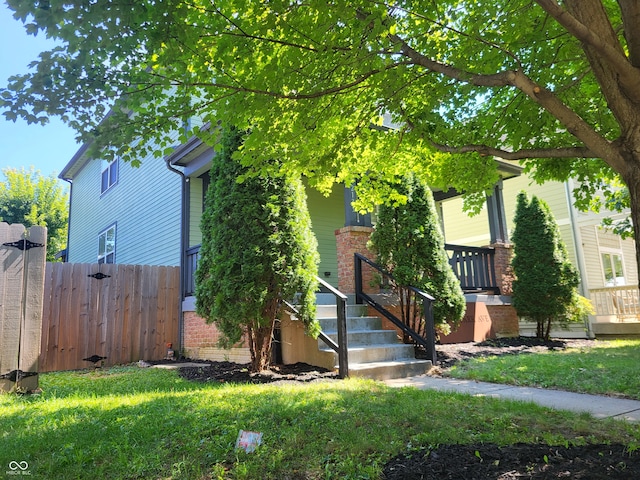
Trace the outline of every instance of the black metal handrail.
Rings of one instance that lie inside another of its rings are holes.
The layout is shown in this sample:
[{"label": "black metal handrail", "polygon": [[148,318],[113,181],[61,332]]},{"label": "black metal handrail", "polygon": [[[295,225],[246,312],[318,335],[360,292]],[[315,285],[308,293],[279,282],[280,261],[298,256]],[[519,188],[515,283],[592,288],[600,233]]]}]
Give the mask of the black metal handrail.
[{"label": "black metal handrail", "polygon": [[417,344],[421,345],[425,348],[428,358],[436,366],[437,358],[435,344],[435,326],[433,314],[433,305],[434,297],[420,289],[410,286],[406,287],[415,293],[423,302],[426,338],[423,337],[412,329],[390,312],[386,308],[376,301],[369,295],[363,291],[362,262],[365,262],[384,276],[393,279],[393,276],[387,272],[379,265],[358,253],[355,253],[355,277],[356,303],[361,304],[365,301],[376,310],[383,315],[414,340]]},{"label": "black metal handrail", "polygon": [[[318,336],[323,342],[338,354],[339,377],[344,378],[348,377],[348,347],[346,321],[347,317],[347,296],[320,278],[316,277],[321,287],[336,297],[337,319],[337,344],[321,330]],[[298,310],[290,303],[285,301],[284,303],[293,314],[299,314]]]},{"label": "black metal handrail", "polygon": [[456,276],[460,282],[461,287],[464,292],[479,292],[484,291],[499,294],[499,289],[496,278],[494,261],[495,251],[494,247],[475,247],[445,244],[445,250],[451,254],[449,262]]}]

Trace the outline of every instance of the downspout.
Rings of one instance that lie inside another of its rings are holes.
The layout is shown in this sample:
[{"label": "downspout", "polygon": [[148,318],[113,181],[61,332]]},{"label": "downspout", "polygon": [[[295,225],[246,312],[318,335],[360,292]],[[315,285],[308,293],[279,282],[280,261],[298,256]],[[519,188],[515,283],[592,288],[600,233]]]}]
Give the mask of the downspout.
[{"label": "downspout", "polygon": [[[584,254],[581,235],[576,216],[576,210],[573,203],[572,188],[572,182],[569,178],[564,184],[570,218],[572,235],[574,244],[576,257],[578,264],[578,269],[581,279],[580,286],[581,294],[588,298],[588,290],[585,285],[586,281],[586,266],[584,258]],[[585,319],[585,326],[588,338],[594,338],[595,336],[592,331],[590,319]]]},{"label": "downspout", "polygon": [[183,301],[184,303],[185,278],[186,254],[188,247],[188,238],[186,234],[188,227],[186,224],[188,218],[187,213],[188,204],[187,187],[188,179],[184,173],[171,165],[170,161],[167,157],[165,161],[168,169],[181,177],[181,202],[180,241],[180,275],[179,288],[180,294],[178,328],[178,347],[177,352],[182,352],[184,336],[183,332],[184,322]]},{"label": "downspout", "polygon": [[70,186],[69,191],[69,206],[68,210],[67,233],[67,237],[65,249],[66,249],[66,253],[64,263],[69,261],[70,232],[70,228],[71,210],[72,206],[73,184],[72,179],[62,178],[62,180],[68,182]]}]

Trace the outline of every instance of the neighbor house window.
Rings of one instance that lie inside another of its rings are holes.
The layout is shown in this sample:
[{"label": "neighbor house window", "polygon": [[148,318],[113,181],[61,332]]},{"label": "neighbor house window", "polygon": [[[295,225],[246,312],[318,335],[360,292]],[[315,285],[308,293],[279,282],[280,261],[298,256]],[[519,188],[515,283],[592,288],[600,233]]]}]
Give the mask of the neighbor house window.
[{"label": "neighbor house window", "polygon": [[619,286],[626,285],[623,264],[622,254],[619,252],[601,252],[602,265],[603,269],[605,284],[607,286]]},{"label": "neighbor house window", "polygon": [[98,241],[99,245],[98,250],[98,264],[106,263],[115,264],[115,255],[116,233],[116,226],[113,225],[100,233]]},{"label": "neighbor house window", "polygon": [[118,160],[116,157],[112,162],[102,161],[101,186],[101,193],[104,193],[106,191],[116,183],[118,179]]}]

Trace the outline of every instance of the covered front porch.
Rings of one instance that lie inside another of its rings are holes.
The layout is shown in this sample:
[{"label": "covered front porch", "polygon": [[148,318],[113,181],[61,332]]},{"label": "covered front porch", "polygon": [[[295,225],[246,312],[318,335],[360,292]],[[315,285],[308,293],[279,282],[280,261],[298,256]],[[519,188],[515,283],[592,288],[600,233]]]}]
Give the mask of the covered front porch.
[{"label": "covered front porch", "polygon": [[[513,336],[518,334],[517,317],[510,303],[510,282],[509,267],[511,251],[507,233],[502,195],[502,179],[487,200],[487,206],[491,244],[484,247],[446,244],[450,263],[468,299],[467,315],[458,334],[441,341],[480,341],[493,336]],[[241,361],[242,351],[227,352],[217,351],[217,333],[195,315],[194,282],[202,236],[200,228],[205,196],[209,183],[209,170],[214,151],[195,138],[173,151],[167,162],[174,168],[178,167],[183,174],[183,209],[182,308],[184,320],[182,344],[184,350],[206,352],[209,358],[214,355]],[[336,185],[329,196],[324,196],[312,189],[307,189],[307,201],[320,254],[319,277],[351,298],[355,296],[354,273],[354,253],[360,253],[371,259],[376,257],[366,248],[373,222],[370,215],[361,215],[352,208],[355,193],[352,188]],[[435,190],[434,198],[439,206],[458,195],[454,190],[444,192]],[[500,164],[502,178],[505,180],[519,174],[519,168],[506,164]],[[390,324],[384,328],[393,328]]]}]

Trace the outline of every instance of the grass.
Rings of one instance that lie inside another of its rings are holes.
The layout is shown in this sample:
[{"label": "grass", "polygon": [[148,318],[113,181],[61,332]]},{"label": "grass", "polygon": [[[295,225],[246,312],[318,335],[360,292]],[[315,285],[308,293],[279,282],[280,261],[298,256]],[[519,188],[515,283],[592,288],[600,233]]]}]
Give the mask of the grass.
[{"label": "grass", "polygon": [[622,396],[640,400],[640,376],[638,376],[638,365],[640,365],[640,340],[614,340],[598,342],[595,348],[556,350],[543,353],[499,356],[471,359],[451,369],[450,376],[491,382],[559,389],[583,393]]},{"label": "grass", "polygon": [[[40,383],[44,393],[30,396],[0,395],[0,479],[11,462],[28,462],[31,478],[56,479],[191,479],[378,479],[385,463],[397,454],[423,446],[451,443],[475,444],[486,441],[500,444],[545,442],[549,444],[622,443],[633,449],[640,448],[640,426],[623,422],[594,420],[589,415],[555,411],[524,403],[406,388],[396,390],[374,381],[353,379],[327,383],[271,385],[204,384],[185,381],[172,371],[123,367],[95,371],[42,374]],[[239,429],[264,432],[263,443],[252,455],[233,449]]]}]

